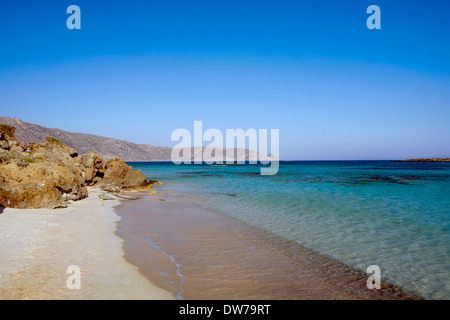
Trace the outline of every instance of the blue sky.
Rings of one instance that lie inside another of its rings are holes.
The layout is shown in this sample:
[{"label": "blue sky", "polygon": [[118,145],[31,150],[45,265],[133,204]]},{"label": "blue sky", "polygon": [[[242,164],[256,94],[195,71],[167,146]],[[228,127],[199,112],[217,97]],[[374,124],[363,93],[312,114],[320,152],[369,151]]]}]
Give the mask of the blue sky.
[{"label": "blue sky", "polygon": [[[47,126],[155,145],[173,146],[170,137],[173,130],[179,128],[193,129],[193,120],[202,120],[204,128],[280,129],[280,158],[305,160],[388,159],[450,156],[450,25],[448,21],[450,3],[446,1],[361,0],[329,1],[311,0],[299,1],[172,0],[149,1],[23,1],[19,0],[0,3],[0,114]],[[370,30],[366,28],[367,7],[373,3],[381,8],[381,30]],[[68,30],[66,8],[74,3],[81,8],[81,30]]]}]

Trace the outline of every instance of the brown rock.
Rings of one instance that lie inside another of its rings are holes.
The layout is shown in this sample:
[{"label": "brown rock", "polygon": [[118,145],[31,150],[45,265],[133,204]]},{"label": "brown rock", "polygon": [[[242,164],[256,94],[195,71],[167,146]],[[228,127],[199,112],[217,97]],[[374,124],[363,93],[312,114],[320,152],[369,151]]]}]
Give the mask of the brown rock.
[{"label": "brown rock", "polygon": [[105,167],[106,169],[103,178],[97,185],[103,189],[108,191],[115,192],[125,188],[137,188],[149,185],[148,184],[146,176],[139,170],[134,170],[129,166],[121,159],[114,159],[107,162]]},{"label": "brown rock", "polygon": [[0,149],[9,150],[10,150],[10,144],[15,141],[15,128],[7,125],[1,124],[0,125]]},{"label": "brown rock", "polygon": [[0,164],[9,162],[11,159],[10,151],[9,153],[8,151],[1,148],[0,149]]},{"label": "brown rock", "polygon": [[100,199],[105,200],[115,200],[115,198],[107,194],[100,194],[99,197]]},{"label": "brown rock", "polygon": [[81,156],[81,163],[80,167],[83,174],[85,180],[88,185],[93,185],[100,180],[98,179],[93,179],[97,177],[101,179],[103,177],[104,173],[105,162],[103,160],[97,153],[93,152],[89,152]]},{"label": "brown rock", "polygon": [[78,200],[87,197],[87,189],[81,176],[81,171],[73,168],[61,166],[60,164],[51,163],[47,162],[43,163],[28,163],[26,167],[19,166],[15,161],[2,167],[2,179],[0,185],[0,202],[4,207],[21,208],[48,208],[65,207],[68,200]]},{"label": "brown rock", "polygon": [[[8,141],[11,147],[9,151],[0,152],[0,204],[6,207],[21,208],[48,208],[65,207],[68,200],[78,200],[87,197],[87,189],[81,171],[78,167],[79,157],[75,156],[76,151],[52,139],[48,139],[43,143],[26,146],[12,139],[11,134]],[[7,136],[3,132],[2,137]]]},{"label": "brown rock", "polygon": [[3,124],[0,124],[0,140],[12,141],[16,141],[15,134],[15,129],[14,127]]},{"label": "brown rock", "polygon": [[66,207],[69,200],[80,200],[88,196],[87,185],[96,185],[107,191],[116,192],[126,189],[135,189],[151,187],[144,174],[139,170],[134,170],[121,159],[116,159],[105,162],[99,154],[92,152],[79,156],[77,151],[54,138],[48,136],[43,143],[31,143],[27,145],[16,141],[13,127],[1,125],[0,130],[0,181],[0,204],[6,207],[19,208],[47,208]]},{"label": "brown rock", "polygon": [[0,149],[10,150],[8,149],[10,149],[8,141],[4,140],[0,140]]}]

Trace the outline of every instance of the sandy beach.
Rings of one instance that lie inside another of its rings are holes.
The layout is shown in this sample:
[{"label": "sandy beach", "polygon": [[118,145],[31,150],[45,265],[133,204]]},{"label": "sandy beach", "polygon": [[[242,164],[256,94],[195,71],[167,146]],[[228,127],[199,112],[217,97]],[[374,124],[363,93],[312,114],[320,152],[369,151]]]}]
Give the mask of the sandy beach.
[{"label": "sandy beach", "polygon": [[[117,223],[121,218],[113,210],[120,200],[103,200],[99,198],[100,190],[90,189],[88,198],[70,204],[68,208],[58,209],[27,209],[27,210],[3,208],[0,217],[0,299],[174,299],[172,294],[155,286],[139,272],[138,268],[128,263],[123,256],[123,240],[115,234]],[[67,273],[67,268],[72,265],[79,266],[81,273],[80,279],[81,289],[68,289],[66,281],[73,274]]]},{"label": "sandy beach", "polygon": [[[68,208],[27,210],[3,208],[0,218],[0,299],[190,299],[263,299],[267,300],[302,299],[356,300],[365,299],[417,299],[391,286],[375,291],[368,290],[365,284],[366,277],[350,268],[297,245],[195,204],[189,197],[170,192],[161,187],[153,195],[124,193],[114,200],[103,200],[98,196],[105,191],[91,188],[87,199],[71,203]],[[81,289],[69,289],[66,283],[71,274],[67,273],[67,267],[77,265],[81,271]],[[123,200],[132,197],[136,200]]]}]

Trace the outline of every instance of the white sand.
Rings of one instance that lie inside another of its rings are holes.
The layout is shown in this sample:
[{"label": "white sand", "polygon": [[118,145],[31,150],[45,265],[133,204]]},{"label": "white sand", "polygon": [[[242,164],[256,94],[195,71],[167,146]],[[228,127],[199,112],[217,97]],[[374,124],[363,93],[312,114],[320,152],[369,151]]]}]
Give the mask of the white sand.
[{"label": "white sand", "polygon": [[[118,200],[101,200],[98,196],[101,191],[94,189],[89,189],[89,198],[72,203],[66,209],[5,209],[0,216],[0,299],[174,299],[172,294],[155,286],[139,273],[138,269],[124,259],[122,250],[123,240],[115,235],[116,223],[121,218],[113,211],[113,206],[118,205]],[[81,289],[68,289],[66,283],[70,275],[66,269],[71,265],[78,265],[81,270]]]}]

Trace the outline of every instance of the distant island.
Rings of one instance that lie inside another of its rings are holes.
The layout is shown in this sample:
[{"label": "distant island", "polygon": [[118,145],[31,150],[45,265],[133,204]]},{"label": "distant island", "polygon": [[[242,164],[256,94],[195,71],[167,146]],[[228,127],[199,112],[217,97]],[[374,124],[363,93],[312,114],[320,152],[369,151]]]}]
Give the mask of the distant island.
[{"label": "distant island", "polygon": [[450,158],[421,158],[419,159],[415,159],[399,160],[395,160],[398,162],[450,162]]}]

